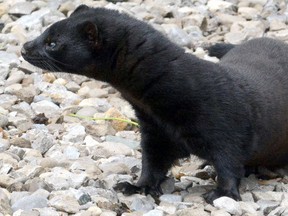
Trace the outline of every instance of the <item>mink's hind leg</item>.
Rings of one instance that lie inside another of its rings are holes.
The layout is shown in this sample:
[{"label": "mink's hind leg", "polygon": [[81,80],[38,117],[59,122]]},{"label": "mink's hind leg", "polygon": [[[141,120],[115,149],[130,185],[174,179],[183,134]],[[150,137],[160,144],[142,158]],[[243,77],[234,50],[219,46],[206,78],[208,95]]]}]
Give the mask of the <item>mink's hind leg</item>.
[{"label": "mink's hind leg", "polygon": [[[227,160],[223,159],[218,161],[214,161],[214,166],[216,170],[217,174],[217,184],[218,182],[217,188],[205,194],[204,195],[205,200],[212,205],[214,200],[220,197],[225,196],[232,198],[235,200],[241,200],[238,187],[239,187],[240,181],[241,178],[244,177],[245,170],[243,165],[241,163],[233,161],[233,160],[230,161],[226,159]],[[226,160],[226,163],[222,163],[225,162]]]},{"label": "mink's hind leg", "polygon": [[175,160],[185,157],[189,156],[189,151],[186,152],[180,148],[177,144],[170,140],[170,138],[163,128],[157,126],[157,125],[147,121],[147,119],[144,121],[140,119],[141,131],[142,141],[141,139],[142,153],[142,170],[141,175],[136,185],[132,185],[129,183],[119,183],[115,188],[127,195],[130,195],[135,193],[144,192],[153,196],[156,197],[162,194],[162,191],[160,186],[162,182],[166,179],[166,175],[168,171],[171,167]]}]

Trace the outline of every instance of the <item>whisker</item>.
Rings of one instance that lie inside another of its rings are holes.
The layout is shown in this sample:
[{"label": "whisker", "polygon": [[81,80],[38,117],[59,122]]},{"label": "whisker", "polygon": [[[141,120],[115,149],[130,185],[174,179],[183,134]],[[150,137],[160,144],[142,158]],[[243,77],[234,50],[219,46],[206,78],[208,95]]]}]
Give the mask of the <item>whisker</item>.
[{"label": "whisker", "polygon": [[43,54],[45,54],[45,58],[46,56],[50,61],[58,63],[65,66],[72,66],[68,64],[66,64],[51,57],[46,53]]}]

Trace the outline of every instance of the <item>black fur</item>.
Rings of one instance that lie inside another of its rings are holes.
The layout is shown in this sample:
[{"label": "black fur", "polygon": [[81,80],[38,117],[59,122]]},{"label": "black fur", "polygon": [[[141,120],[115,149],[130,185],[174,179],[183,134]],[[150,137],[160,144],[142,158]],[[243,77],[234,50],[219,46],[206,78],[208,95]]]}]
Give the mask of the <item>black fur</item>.
[{"label": "black fur", "polygon": [[141,144],[143,150],[142,161],[142,174],[136,186],[121,183],[118,188],[127,194],[142,191],[156,195],[161,193],[160,185],[169,169],[177,159],[187,157],[191,154],[195,154],[213,164],[218,174],[218,187],[205,195],[207,201],[211,203],[215,199],[224,195],[240,200],[238,188],[240,179],[244,174],[244,166],[255,166],[259,165],[276,166],[288,164],[288,60],[288,46],[282,42],[266,38],[252,40],[230,50],[228,54],[223,56],[219,64],[209,62],[188,54],[146,23],[117,12],[101,8],[94,9],[82,6],[68,18],[54,24],[36,39],[25,44],[22,53],[25,59],[35,65],[45,69],[85,75],[96,79],[108,82],[120,91],[135,109],[141,126],[142,139]]},{"label": "black fur", "polygon": [[225,44],[218,43],[216,44],[211,46],[207,49],[210,56],[214,56],[220,59],[225,55],[233,48],[235,48],[236,45],[230,44]]}]

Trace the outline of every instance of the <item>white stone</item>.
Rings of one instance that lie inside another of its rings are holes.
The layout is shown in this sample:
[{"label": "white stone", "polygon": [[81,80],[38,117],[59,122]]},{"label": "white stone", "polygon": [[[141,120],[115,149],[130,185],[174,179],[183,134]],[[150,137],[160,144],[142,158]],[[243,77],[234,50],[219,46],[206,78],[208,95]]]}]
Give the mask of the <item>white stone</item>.
[{"label": "white stone", "polygon": [[35,103],[33,102],[31,105],[32,109],[34,110],[36,114],[39,114],[44,113],[44,114],[47,118],[51,118],[57,116],[60,112],[60,107],[58,106],[54,103],[50,101],[44,100],[40,101]]},{"label": "white stone", "polygon": [[86,135],[85,129],[86,128],[81,125],[77,124],[73,125],[66,125],[67,129],[67,134],[64,135],[63,138],[64,141],[75,143],[83,142],[84,139]]},{"label": "white stone", "polygon": [[218,208],[220,209],[224,209],[231,214],[240,215],[242,214],[242,212],[240,204],[236,201],[231,198],[227,197],[221,197],[213,201],[213,205]]},{"label": "white stone", "polygon": [[63,211],[69,213],[76,213],[79,211],[80,207],[80,206],[76,198],[72,197],[68,195],[67,196],[61,195],[55,195],[50,201],[49,199],[49,204],[50,206],[55,208],[58,210]]}]

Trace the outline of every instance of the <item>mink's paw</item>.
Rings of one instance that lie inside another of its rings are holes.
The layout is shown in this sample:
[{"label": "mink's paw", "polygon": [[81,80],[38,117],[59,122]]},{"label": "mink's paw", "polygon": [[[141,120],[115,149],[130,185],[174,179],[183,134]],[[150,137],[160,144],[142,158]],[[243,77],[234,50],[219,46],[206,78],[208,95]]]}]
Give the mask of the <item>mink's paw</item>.
[{"label": "mink's paw", "polygon": [[145,193],[145,195],[151,194],[150,195],[153,197],[158,197],[163,194],[162,190],[160,186],[159,187],[141,186],[132,185],[131,183],[127,182],[121,182],[112,188],[115,190],[121,192],[125,195],[130,195],[138,193]]},{"label": "mink's paw", "polygon": [[241,201],[241,197],[240,197],[239,193],[233,193],[229,191],[225,192],[224,192],[218,189],[213,189],[215,190],[212,190],[204,194],[203,196],[207,203],[212,204],[213,206],[213,201],[218,198],[224,196],[230,197],[231,198],[237,201]]},{"label": "mink's paw", "polygon": [[159,186],[156,187],[144,186],[143,189],[145,193],[145,195],[151,194],[150,195],[154,198],[156,198],[162,195],[163,193],[161,187]]},{"label": "mink's paw", "polygon": [[130,195],[134,194],[139,193],[141,192],[141,188],[131,184],[132,183],[126,182],[121,182],[119,183],[115,186],[112,188],[115,190],[121,192],[125,195]]}]

